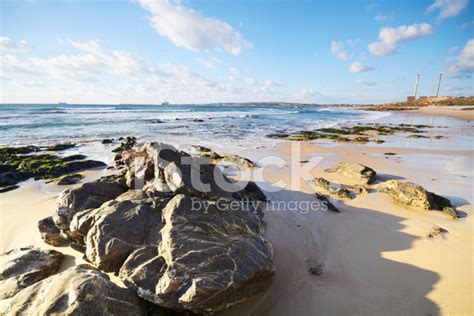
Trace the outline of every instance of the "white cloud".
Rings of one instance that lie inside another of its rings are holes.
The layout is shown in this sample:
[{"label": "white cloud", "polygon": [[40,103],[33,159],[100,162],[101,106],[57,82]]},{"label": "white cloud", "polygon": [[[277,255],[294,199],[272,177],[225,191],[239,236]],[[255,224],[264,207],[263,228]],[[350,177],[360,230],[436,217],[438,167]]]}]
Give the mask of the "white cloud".
[{"label": "white cloud", "polygon": [[160,35],[166,37],[173,42],[176,46],[185,48],[194,51],[198,51],[210,49],[223,49],[234,55],[238,55],[243,49],[253,46],[241,34],[224,21],[212,18],[205,17],[192,9],[181,5],[178,1],[170,0],[138,0],[141,6],[148,11],[151,15],[149,19],[152,25]]},{"label": "white cloud", "polygon": [[467,22],[466,22],[462,24],[459,28],[463,29],[467,29],[472,28],[474,27],[474,20],[472,20]]},{"label": "white cloud", "polygon": [[323,92],[317,91],[313,89],[308,89],[304,88],[306,89],[302,89],[296,93],[296,101],[303,102],[315,102],[316,100],[320,100],[321,98],[328,97],[328,94]]},{"label": "white cloud", "polygon": [[92,82],[100,80],[101,76],[108,75],[126,76],[133,77],[142,74],[157,74],[158,70],[152,65],[148,63],[137,55],[124,51],[114,50],[110,53],[105,53],[102,49],[98,40],[83,42],[74,41],[68,39],[63,41],[85,53],[70,55],[60,55],[48,58],[30,57],[19,60],[18,57],[9,55],[2,57],[2,65],[6,72],[21,73],[38,74],[50,76],[56,78],[66,78]]},{"label": "white cloud", "polygon": [[437,0],[427,8],[427,13],[431,13],[436,10],[439,10],[439,14],[437,18],[438,22],[448,18],[456,16],[462,12],[468,5],[468,0]]},{"label": "white cloud", "polygon": [[393,20],[393,16],[391,15],[389,15],[383,14],[379,12],[374,16],[374,20],[378,22],[391,22]]},{"label": "white cloud", "polygon": [[214,69],[217,65],[221,63],[221,61],[217,58],[213,57],[208,59],[200,58],[196,58],[196,61],[203,66],[209,69]]},{"label": "white cloud", "polygon": [[27,52],[31,50],[31,46],[25,41],[23,40],[19,42],[14,41],[8,37],[0,37],[0,50],[14,52]]},{"label": "white cloud", "polygon": [[474,39],[470,39],[465,45],[460,54],[456,58],[455,64],[449,68],[448,72],[448,76],[453,77],[470,77],[474,71]]},{"label": "white cloud", "polygon": [[330,49],[332,54],[336,55],[338,58],[344,61],[347,61],[350,57],[348,51],[344,50],[344,44],[341,42],[332,41],[331,44]]},{"label": "white cloud", "polygon": [[425,37],[431,35],[433,31],[431,25],[425,23],[421,23],[423,24],[402,25],[397,28],[389,27],[382,27],[379,33],[379,42],[374,42],[369,44],[368,48],[371,53],[378,56],[382,56],[391,54],[395,52],[399,44],[405,42]]},{"label": "white cloud", "polygon": [[349,72],[354,73],[366,72],[371,71],[375,69],[375,67],[364,65],[358,62],[353,62],[349,69]]},{"label": "white cloud", "polygon": [[[8,55],[1,56],[2,67],[1,92],[5,102],[53,102],[64,101],[68,102],[123,103],[158,103],[166,100],[179,103],[199,103],[233,101],[274,101],[294,98],[292,93],[280,91],[279,85],[268,79],[260,80],[243,75],[236,67],[229,67],[229,78],[215,82],[193,72],[186,66],[168,63],[154,64],[130,52],[118,50],[108,51],[102,48],[99,40],[80,42],[69,40],[60,40],[76,48],[76,53],[51,56],[46,58]],[[37,77],[30,76],[33,74],[40,75]],[[47,85],[40,87],[46,81]]]},{"label": "white cloud", "polygon": [[375,86],[376,84],[377,83],[373,81],[361,80],[356,80],[354,83],[358,85],[369,86]]}]

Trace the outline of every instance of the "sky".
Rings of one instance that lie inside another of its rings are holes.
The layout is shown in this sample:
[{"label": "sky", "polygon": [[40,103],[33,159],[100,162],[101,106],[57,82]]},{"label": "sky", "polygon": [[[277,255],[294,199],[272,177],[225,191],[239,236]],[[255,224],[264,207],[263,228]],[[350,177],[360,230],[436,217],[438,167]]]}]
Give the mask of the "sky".
[{"label": "sky", "polygon": [[399,101],[412,94],[417,74],[421,75],[418,95],[434,95],[439,74],[443,74],[440,95],[473,95],[474,47],[474,6],[471,0],[330,1],[286,0],[87,0],[82,1],[0,0],[1,103],[58,103],[118,104],[122,103],[157,104],[166,101],[173,103],[258,102],[352,103],[377,103]]}]

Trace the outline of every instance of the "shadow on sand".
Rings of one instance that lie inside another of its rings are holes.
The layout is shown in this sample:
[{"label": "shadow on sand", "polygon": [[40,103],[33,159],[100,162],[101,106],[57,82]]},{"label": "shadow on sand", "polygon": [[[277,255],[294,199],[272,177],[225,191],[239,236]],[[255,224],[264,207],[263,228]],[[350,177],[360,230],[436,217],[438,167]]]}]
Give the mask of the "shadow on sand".
[{"label": "shadow on sand", "polygon": [[[267,224],[266,238],[274,245],[274,260],[277,271],[271,284],[266,292],[256,295],[242,304],[220,314],[222,315],[287,315],[291,314],[308,315],[439,315],[439,307],[426,296],[440,279],[436,273],[408,264],[394,261],[384,257],[384,253],[410,249],[413,243],[418,237],[402,232],[404,218],[380,212],[374,209],[352,207],[337,201],[333,203],[341,210],[340,214],[322,211],[315,211],[304,214],[296,211],[281,210],[266,211],[264,219]],[[288,201],[294,200],[315,201],[315,195],[289,190],[282,190],[278,192],[266,192],[270,200]],[[313,276],[308,273],[307,262],[319,262],[324,264],[323,276]],[[265,190],[269,188],[268,184],[258,183]]]}]

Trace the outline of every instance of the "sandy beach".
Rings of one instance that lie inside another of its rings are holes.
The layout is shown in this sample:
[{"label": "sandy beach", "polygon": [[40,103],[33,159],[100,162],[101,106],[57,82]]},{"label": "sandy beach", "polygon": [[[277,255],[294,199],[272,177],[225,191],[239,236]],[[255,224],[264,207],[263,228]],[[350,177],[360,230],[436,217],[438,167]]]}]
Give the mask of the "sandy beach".
[{"label": "sandy beach", "polygon": [[[266,211],[265,218],[267,227],[265,237],[273,244],[276,273],[268,290],[219,315],[313,315],[317,314],[332,315],[381,315],[421,314],[428,315],[468,315],[473,313],[473,215],[473,169],[474,153],[471,148],[457,149],[408,145],[403,136],[397,134],[387,146],[375,146],[318,142],[282,142],[274,149],[265,148],[252,151],[251,156],[255,158],[271,155],[287,161],[283,168],[271,167],[265,170],[265,182],[258,183],[270,199],[289,201],[315,200],[314,187],[304,182],[296,189],[291,186],[290,171],[294,166],[295,143],[301,151],[300,161],[315,159],[321,160],[312,171],[312,175],[351,185],[352,181],[323,171],[339,162],[356,162],[369,166],[378,172],[378,182],[390,179],[398,179],[419,184],[431,191],[449,198],[463,215],[461,219],[453,220],[441,212],[410,209],[395,202],[386,194],[370,190],[368,194],[361,194],[352,200],[332,200],[340,210],[340,214],[319,211],[285,210]],[[18,189],[1,195],[0,204],[1,253],[17,247],[32,246],[53,249],[41,240],[37,227],[37,221],[55,212],[55,198],[63,188],[30,179]],[[456,134],[460,128],[472,132],[473,126],[469,125],[470,113],[462,112],[462,118],[454,110],[452,115],[430,111],[429,115],[443,116],[449,124],[449,142],[456,142]],[[59,247],[68,256],[60,270],[84,262],[82,254],[67,247]],[[323,264],[323,276],[310,276],[307,269],[316,264]],[[429,239],[427,234],[436,226],[444,228],[449,233]],[[99,177],[105,171],[87,171],[85,181],[90,181]],[[278,180],[286,182],[278,192],[271,192]],[[417,111],[416,115],[425,115],[425,111]]]}]

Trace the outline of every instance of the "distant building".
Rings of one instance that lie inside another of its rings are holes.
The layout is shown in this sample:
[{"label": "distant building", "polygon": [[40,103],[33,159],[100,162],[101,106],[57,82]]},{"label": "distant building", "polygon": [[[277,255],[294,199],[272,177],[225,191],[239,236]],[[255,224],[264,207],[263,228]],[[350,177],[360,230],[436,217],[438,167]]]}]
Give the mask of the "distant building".
[{"label": "distant building", "polygon": [[416,97],[414,96],[408,96],[406,100],[406,102],[415,102],[416,101]]}]

